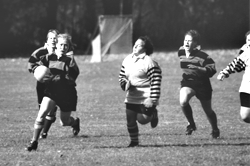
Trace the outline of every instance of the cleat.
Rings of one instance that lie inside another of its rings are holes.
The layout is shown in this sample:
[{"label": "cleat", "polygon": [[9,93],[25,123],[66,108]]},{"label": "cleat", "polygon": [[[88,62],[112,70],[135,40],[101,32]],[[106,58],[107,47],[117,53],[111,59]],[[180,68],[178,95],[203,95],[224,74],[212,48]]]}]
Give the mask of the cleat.
[{"label": "cleat", "polygon": [[193,131],[195,131],[197,129],[195,124],[193,125],[188,125],[186,129],[186,135],[191,135]]},{"label": "cleat", "polygon": [[135,147],[139,146],[139,142],[137,142],[131,141],[129,145],[127,146],[130,147]]},{"label": "cleat", "polygon": [[76,118],[75,122],[76,120],[76,124],[72,126],[73,130],[72,129],[73,132],[74,137],[75,136],[78,135],[79,131],[80,133],[80,119],[78,118]]},{"label": "cleat", "polygon": [[218,129],[216,130],[212,130],[212,134],[211,132],[212,138],[216,139],[220,137],[220,130]]},{"label": "cleat", "polygon": [[158,116],[158,111],[156,108],[153,113],[153,119],[151,121],[151,127],[153,128],[157,127],[159,119]]},{"label": "cleat", "polygon": [[27,147],[25,149],[26,151],[30,151],[35,150],[33,151],[37,150],[38,142],[36,141],[31,141]]},{"label": "cleat", "polygon": [[43,133],[40,135],[40,139],[46,139],[48,134],[47,133]]}]

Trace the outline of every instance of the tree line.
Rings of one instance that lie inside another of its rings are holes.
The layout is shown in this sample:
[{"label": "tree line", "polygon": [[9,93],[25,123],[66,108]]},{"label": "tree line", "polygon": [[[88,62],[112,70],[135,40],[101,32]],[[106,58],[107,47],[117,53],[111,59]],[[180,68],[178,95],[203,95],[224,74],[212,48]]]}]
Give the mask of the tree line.
[{"label": "tree line", "polygon": [[133,38],[134,42],[140,35],[148,35],[152,40],[156,49],[167,50],[178,48],[182,43],[184,33],[190,29],[196,29],[201,33],[202,39],[202,43],[205,47],[216,48],[227,48],[238,47],[244,43],[244,34],[249,30],[249,0],[155,0],[41,0],[0,0],[0,44],[1,42],[0,53],[1,57],[20,55],[28,57],[33,50],[43,45],[46,39],[46,35],[49,29],[57,29],[61,32],[66,32],[71,34],[74,42],[77,46],[75,51],[84,54],[91,54],[90,44],[97,31],[99,15],[132,15],[133,21]]}]

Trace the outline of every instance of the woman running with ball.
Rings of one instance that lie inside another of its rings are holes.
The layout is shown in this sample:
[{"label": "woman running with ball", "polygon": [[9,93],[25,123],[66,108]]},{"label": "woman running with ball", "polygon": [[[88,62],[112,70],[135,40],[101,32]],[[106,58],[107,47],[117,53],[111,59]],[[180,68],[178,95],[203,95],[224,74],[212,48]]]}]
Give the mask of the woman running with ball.
[{"label": "woman running with ball", "polygon": [[36,150],[38,145],[38,139],[43,127],[45,118],[52,109],[53,111],[57,105],[60,109],[60,120],[62,126],[71,126],[73,129],[73,135],[77,135],[80,130],[80,118],[74,118],[70,115],[72,111],[76,111],[77,99],[76,83],[75,82],[79,74],[79,69],[75,61],[73,56],[66,55],[67,52],[70,46],[71,41],[71,36],[67,34],[59,34],[57,37],[57,41],[56,46],[55,53],[49,54],[43,57],[38,65],[44,65],[50,69],[51,75],[46,79],[45,86],[44,96],[42,100],[41,104],[36,120],[35,120],[33,137],[30,143],[25,150],[29,151]]}]

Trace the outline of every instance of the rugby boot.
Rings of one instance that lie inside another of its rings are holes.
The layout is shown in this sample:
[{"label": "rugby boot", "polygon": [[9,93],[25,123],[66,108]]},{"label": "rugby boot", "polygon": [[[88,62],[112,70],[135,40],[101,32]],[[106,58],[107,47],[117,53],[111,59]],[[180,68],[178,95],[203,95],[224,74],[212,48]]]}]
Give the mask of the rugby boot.
[{"label": "rugby boot", "polygon": [[212,134],[211,132],[212,138],[216,139],[220,137],[220,130],[218,129],[216,130],[212,130]]},{"label": "rugby boot", "polygon": [[26,151],[30,151],[35,150],[33,151],[37,150],[38,144],[38,142],[36,141],[31,141],[27,147],[25,149]]},{"label": "rugby boot", "polygon": [[72,126],[73,130],[72,129],[73,132],[74,137],[75,136],[78,135],[79,131],[80,133],[80,119],[79,118],[75,118],[77,119],[74,121],[76,121],[75,125]]},{"label": "rugby boot", "polygon": [[187,126],[186,131],[186,135],[191,135],[193,131],[195,131],[197,129],[195,124],[191,125],[191,124]]},{"label": "rugby boot", "polygon": [[139,142],[137,142],[131,141],[129,145],[127,146],[130,147],[135,147],[139,146]]}]

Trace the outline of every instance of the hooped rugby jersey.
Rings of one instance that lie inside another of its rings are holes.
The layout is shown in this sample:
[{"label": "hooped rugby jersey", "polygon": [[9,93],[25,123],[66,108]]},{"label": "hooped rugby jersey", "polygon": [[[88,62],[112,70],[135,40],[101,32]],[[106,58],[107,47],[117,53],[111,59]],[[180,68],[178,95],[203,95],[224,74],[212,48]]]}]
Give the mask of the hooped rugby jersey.
[{"label": "hooped rugby jersey", "polygon": [[[212,58],[209,57],[206,53],[202,51],[197,49],[192,51],[188,58],[186,55],[185,51],[183,47],[179,47],[181,48],[178,51],[178,56],[180,60],[180,66],[183,72],[182,76],[184,80],[193,80],[206,81],[216,73],[215,63]],[[192,65],[200,67],[204,67],[206,68],[206,72],[204,75],[204,72],[194,69],[189,68],[188,65]]]},{"label": "hooped rugby jersey", "polygon": [[74,84],[75,86],[75,81],[77,78],[80,72],[77,64],[73,56],[65,55],[64,55],[59,58],[58,57],[56,54],[48,54],[41,59],[40,65],[43,65],[48,67],[53,75],[58,75],[62,76],[67,79],[70,84]]}]

